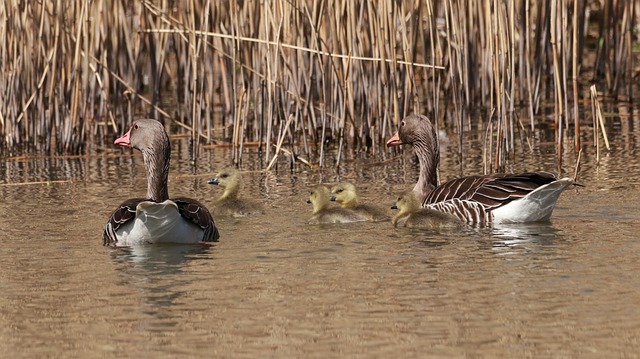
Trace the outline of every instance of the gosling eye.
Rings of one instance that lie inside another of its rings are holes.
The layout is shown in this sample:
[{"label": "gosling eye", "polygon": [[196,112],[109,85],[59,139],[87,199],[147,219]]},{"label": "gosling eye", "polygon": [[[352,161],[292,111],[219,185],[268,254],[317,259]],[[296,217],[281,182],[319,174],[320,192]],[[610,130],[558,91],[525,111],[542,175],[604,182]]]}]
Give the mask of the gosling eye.
[{"label": "gosling eye", "polygon": [[134,124],[133,127],[134,130],[138,130],[139,127],[138,124]]},{"label": "gosling eye", "polygon": [[339,193],[343,192],[344,190],[340,188],[339,190],[338,188],[336,192]]},{"label": "gosling eye", "polygon": [[404,121],[402,121],[401,124],[401,126],[405,126],[406,122]]},{"label": "gosling eye", "polygon": [[228,174],[224,173],[226,174],[223,174],[219,177],[223,178],[227,178],[228,176]]}]

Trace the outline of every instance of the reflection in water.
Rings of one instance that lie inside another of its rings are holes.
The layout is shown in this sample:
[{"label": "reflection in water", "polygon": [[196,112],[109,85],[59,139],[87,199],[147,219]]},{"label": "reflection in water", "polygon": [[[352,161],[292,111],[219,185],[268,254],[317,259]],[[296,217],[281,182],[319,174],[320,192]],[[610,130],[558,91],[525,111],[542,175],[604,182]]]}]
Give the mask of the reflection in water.
[{"label": "reflection in water", "polygon": [[[1,341],[7,357],[316,357],[427,357],[549,357],[581,357],[600,354],[623,357],[638,352],[640,279],[638,265],[640,218],[637,206],[640,159],[633,144],[627,150],[609,153],[601,162],[599,173],[588,153],[584,156],[583,190],[564,192],[549,224],[498,224],[489,228],[433,231],[395,227],[386,222],[328,226],[305,225],[312,213],[306,202],[308,185],[347,179],[358,183],[367,202],[388,208],[399,192],[410,189],[418,174],[412,156],[397,155],[385,161],[347,158],[337,175],[330,170],[279,170],[266,173],[246,172],[246,195],[265,204],[265,215],[238,219],[218,218],[222,240],[214,246],[187,245],[140,246],[114,249],[102,247],[100,237],[110,211],[125,198],[140,196],[146,186],[141,159],[131,156],[73,159],[60,172],[40,158],[34,163],[5,162],[0,170],[0,236],[0,290]],[[195,176],[177,175],[169,179],[170,193],[212,203],[217,194],[205,181],[230,162],[223,149],[202,151]],[[473,157],[466,152],[462,165],[455,153],[443,153],[442,180],[480,172],[482,156]],[[553,168],[553,151],[541,152],[510,169],[516,171]],[[187,154],[176,146],[173,174],[192,173]],[[47,185],[31,183],[50,178],[69,182]],[[244,154],[245,163],[255,166],[249,154]]]},{"label": "reflection in water", "polygon": [[551,222],[540,222],[536,223],[506,223],[494,224],[490,229],[490,233],[497,238],[505,240],[534,241],[538,242],[543,241],[547,242],[553,240],[558,232]]},{"label": "reflection in water", "polygon": [[113,248],[112,256],[118,263],[135,263],[137,267],[146,269],[153,273],[166,274],[171,274],[178,273],[181,269],[183,262],[196,258],[200,255],[208,253],[214,244],[206,244],[183,245],[175,244],[143,245],[135,246],[126,246]]},{"label": "reflection in water", "polygon": [[487,243],[492,250],[497,251],[504,255],[519,253],[513,250],[517,250],[527,251],[549,245],[553,245],[560,233],[560,230],[556,229],[552,223],[548,222],[540,222],[538,223],[503,223],[485,227],[465,226],[459,229],[451,230],[446,229],[434,230],[399,228],[399,233],[410,235],[413,241],[427,247],[438,247],[453,244],[461,238],[474,238],[481,243]]},{"label": "reflection in water", "polygon": [[538,223],[510,223],[494,224],[490,229],[490,233],[493,239],[493,249],[497,251],[503,251],[503,254],[512,254],[514,250],[519,249],[530,251],[548,245],[552,245],[559,232],[550,222],[542,222]]},{"label": "reflection in water", "polygon": [[404,238],[409,238],[412,243],[419,247],[434,248],[453,244],[463,236],[475,234],[477,230],[469,226],[464,225],[459,228],[450,228],[432,229],[399,227],[395,228],[396,232],[392,237]]},{"label": "reflection in water", "polygon": [[197,278],[182,274],[189,262],[209,259],[213,244],[176,245],[172,244],[161,244],[159,245],[144,245],[112,248],[111,256],[118,265],[118,270],[123,283],[136,289],[139,295],[144,299],[143,312],[153,317],[163,319],[158,322],[147,323],[145,327],[152,327],[156,330],[173,326],[175,317],[179,313],[175,309],[185,292],[185,287],[192,283]]}]

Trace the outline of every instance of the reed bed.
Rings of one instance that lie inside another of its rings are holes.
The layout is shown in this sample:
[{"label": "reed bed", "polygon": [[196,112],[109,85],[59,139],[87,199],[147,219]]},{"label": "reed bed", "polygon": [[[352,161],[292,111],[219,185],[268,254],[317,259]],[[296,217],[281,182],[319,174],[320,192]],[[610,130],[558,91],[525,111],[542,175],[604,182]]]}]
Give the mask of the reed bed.
[{"label": "reed bed", "polygon": [[0,147],[6,154],[18,151],[75,154],[102,148],[139,116],[153,117],[176,126],[191,136],[194,158],[203,145],[230,144],[238,164],[247,145],[260,147],[267,167],[282,153],[324,167],[327,145],[338,151],[334,165],[338,165],[346,148],[377,152],[405,115],[414,112],[426,114],[441,126],[449,126],[460,132],[473,129],[487,133],[488,171],[500,169],[523,135],[535,129],[542,114],[551,107],[557,130],[558,154],[573,125],[575,150],[579,150],[580,101],[590,101],[592,83],[619,100],[631,101],[638,86],[638,2],[615,0],[595,4],[574,0],[488,0],[445,1],[339,0],[199,1],[191,0],[167,1],[83,0],[34,2],[6,0],[0,16],[0,58]]}]

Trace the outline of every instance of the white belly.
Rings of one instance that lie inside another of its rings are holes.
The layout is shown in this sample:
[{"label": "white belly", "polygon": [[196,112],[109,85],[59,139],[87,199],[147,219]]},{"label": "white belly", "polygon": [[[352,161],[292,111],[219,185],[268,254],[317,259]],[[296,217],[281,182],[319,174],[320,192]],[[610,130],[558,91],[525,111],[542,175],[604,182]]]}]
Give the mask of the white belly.
[{"label": "white belly", "polygon": [[202,228],[182,217],[179,212],[176,204],[170,200],[163,201],[165,202],[157,203],[148,201],[142,202],[136,207],[136,218],[128,223],[120,227],[116,232],[118,240],[117,245],[122,246],[126,246],[150,243],[177,243],[181,244],[190,243],[196,243],[202,241],[204,232]]}]

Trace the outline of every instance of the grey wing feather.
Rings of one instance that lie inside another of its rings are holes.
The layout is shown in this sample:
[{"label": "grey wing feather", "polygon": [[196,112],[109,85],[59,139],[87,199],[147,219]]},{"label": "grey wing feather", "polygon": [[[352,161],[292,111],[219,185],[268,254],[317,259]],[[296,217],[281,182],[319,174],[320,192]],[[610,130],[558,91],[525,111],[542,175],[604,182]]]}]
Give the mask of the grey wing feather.
[{"label": "grey wing feather", "polygon": [[111,214],[103,232],[103,245],[107,246],[110,245],[114,245],[117,241],[116,231],[123,225],[129,221],[135,218],[137,205],[148,199],[142,198],[133,198],[125,201],[117,208]]},{"label": "grey wing feather", "polygon": [[[547,172],[528,172],[530,173],[512,174],[497,174],[481,176],[470,176],[449,181],[437,187],[427,196],[423,202],[423,207],[429,206],[443,202],[453,201],[444,206],[447,207],[458,205],[465,207],[481,205],[487,211],[500,207],[514,200],[522,198],[539,187],[557,180],[556,176]],[[472,205],[471,204],[461,205],[465,201],[477,203]]]}]

